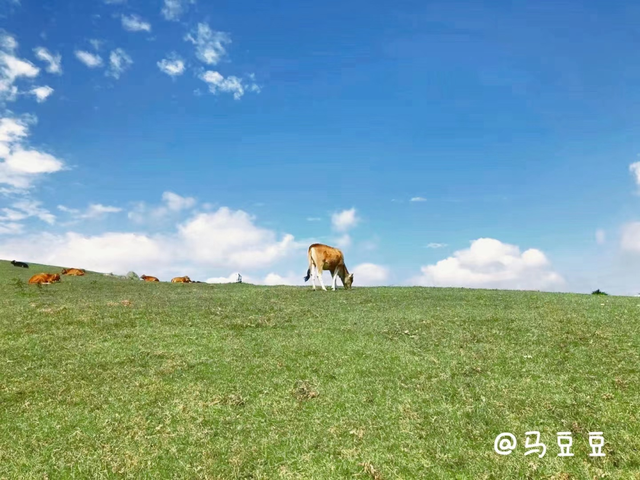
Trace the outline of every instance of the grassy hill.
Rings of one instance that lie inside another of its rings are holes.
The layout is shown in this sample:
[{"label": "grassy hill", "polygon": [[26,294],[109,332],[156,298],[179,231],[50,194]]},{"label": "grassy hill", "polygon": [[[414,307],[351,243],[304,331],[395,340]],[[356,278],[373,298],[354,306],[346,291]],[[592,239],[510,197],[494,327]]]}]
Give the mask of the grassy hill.
[{"label": "grassy hill", "polygon": [[[241,284],[151,284],[93,274],[39,287],[25,283],[32,274],[61,269],[32,265],[27,271],[0,261],[0,478],[294,478],[317,479],[356,478],[495,479],[518,478],[640,478],[639,370],[640,366],[640,298],[457,289],[403,288],[365,288],[326,293],[298,287],[264,287]],[[515,434],[518,444],[512,455],[502,456],[494,452],[494,439],[503,431]],[[525,455],[525,432],[539,430],[547,455]],[[588,432],[605,432],[605,458],[591,458]],[[574,457],[560,457],[555,432],[572,431]]]}]

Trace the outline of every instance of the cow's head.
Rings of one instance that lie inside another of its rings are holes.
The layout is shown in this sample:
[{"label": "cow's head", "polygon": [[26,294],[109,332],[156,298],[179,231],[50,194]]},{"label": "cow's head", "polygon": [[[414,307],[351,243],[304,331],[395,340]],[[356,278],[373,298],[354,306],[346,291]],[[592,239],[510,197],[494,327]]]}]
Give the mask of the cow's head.
[{"label": "cow's head", "polygon": [[345,289],[348,289],[352,287],[353,279],[353,273],[350,273],[344,280],[344,285]]},{"label": "cow's head", "polygon": [[61,279],[60,274],[54,274],[50,276],[50,281],[53,282],[59,282]]}]

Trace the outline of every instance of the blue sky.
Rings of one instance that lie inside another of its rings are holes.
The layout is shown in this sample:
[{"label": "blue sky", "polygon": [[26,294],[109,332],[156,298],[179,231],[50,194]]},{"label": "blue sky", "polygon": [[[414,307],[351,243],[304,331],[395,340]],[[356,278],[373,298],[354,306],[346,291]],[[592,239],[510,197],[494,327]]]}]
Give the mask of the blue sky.
[{"label": "blue sky", "polygon": [[238,271],[255,283],[302,283],[309,242],[320,241],[343,248],[348,268],[356,271],[354,285],[443,285],[589,292],[597,288],[621,294],[640,293],[640,256],[638,123],[640,64],[637,43],[640,9],[625,2],[321,2],[221,2],[198,0],[0,0],[0,253],[0,257],[120,272],[129,270],[164,277],[183,275],[220,281]]}]

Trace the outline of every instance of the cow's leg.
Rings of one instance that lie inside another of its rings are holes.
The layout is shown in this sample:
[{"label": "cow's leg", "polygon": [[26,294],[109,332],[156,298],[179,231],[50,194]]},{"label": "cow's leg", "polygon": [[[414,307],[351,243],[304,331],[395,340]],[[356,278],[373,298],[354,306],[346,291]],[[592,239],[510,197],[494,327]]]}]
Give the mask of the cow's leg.
[{"label": "cow's leg", "polygon": [[322,277],[323,271],[323,270],[318,267],[316,267],[317,276],[318,276],[320,284],[322,288],[322,290],[326,291],[327,290],[324,285]]},{"label": "cow's leg", "polygon": [[315,270],[315,266],[313,265],[311,265],[310,270],[311,279],[313,288],[313,290],[316,290],[316,282],[315,277],[316,275]]},{"label": "cow's leg", "polygon": [[337,287],[338,269],[336,268],[333,273],[332,276],[332,286],[334,291],[336,291]]}]

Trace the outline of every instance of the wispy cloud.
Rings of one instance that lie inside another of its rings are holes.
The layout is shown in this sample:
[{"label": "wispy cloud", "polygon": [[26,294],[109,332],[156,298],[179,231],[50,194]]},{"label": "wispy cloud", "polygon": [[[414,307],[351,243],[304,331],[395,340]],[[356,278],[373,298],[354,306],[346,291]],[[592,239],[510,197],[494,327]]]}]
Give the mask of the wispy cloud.
[{"label": "wispy cloud", "polygon": [[422,197],[416,196],[418,197],[413,197],[409,200],[412,202],[426,202],[427,200],[427,199]]},{"label": "wispy cloud", "polygon": [[100,204],[90,204],[86,210],[82,211],[78,209],[74,209],[70,208],[60,205],[57,208],[62,211],[71,215],[76,219],[93,219],[100,218],[108,214],[121,212],[123,210],[120,208],[111,206],[107,206]]},{"label": "wispy cloud", "polygon": [[77,59],[88,67],[91,68],[97,68],[103,66],[103,61],[100,55],[81,50],[77,50],[74,52]]},{"label": "wispy cloud", "polygon": [[161,12],[165,19],[172,21],[177,21],[185,13],[189,6],[196,3],[195,0],[164,0],[163,8],[162,8]]},{"label": "wispy cloud", "polygon": [[606,241],[606,232],[601,229],[597,229],[595,235],[596,243],[600,245],[604,244]]},{"label": "wispy cloud", "polygon": [[158,68],[164,73],[172,77],[176,77],[182,75],[185,70],[185,63],[177,54],[173,53],[168,56],[168,57],[157,62]]},{"label": "wispy cloud", "polygon": [[34,53],[38,59],[48,64],[46,71],[53,74],[62,74],[61,58],[61,54],[53,54],[47,49],[43,47],[34,48]]},{"label": "wispy cloud", "polygon": [[208,65],[214,65],[218,64],[222,57],[226,55],[225,45],[232,43],[230,37],[226,32],[214,31],[205,23],[199,23],[196,28],[185,36],[185,40],[193,43],[196,47],[196,55],[199,60]]},{"label": "wispy cloud", "polygon": [[30,92],[32,94],[36,97],[37,102],[40,103],[44,102],[54,91],[54,89],[48,86],[40,86],[42,87],[37,87],[32,89]]},{"label": "wispy cloud", "polygon": [[141,19],[138,15],[133,14],[131,15],[122,15],[121,20],[123,28],[128,31],[135,32],[142,31],[151,32],[151,24]]},{"label": "wispy cloud", "polygon": [[200,75],[200,78],[208,84],[209,90],[211,93],[216,94],[220,92],[232,93],[235,100],[239,100],[244,95],[246,91],[249,91],[258,93],[260,90],[256,84],[248,84],[244,82],[239,78],[235,76],[224,77],[219,72],[213,71],[207,71]]},{"label": "wispy cloud", "polygon": [[118,48],[110,52],[109,60],[110,64],[108,69],[106,75],[114,78],[119,79],[122,73],[128,69],[133,63],[133,61],[129,55],[121,48]]},{"label": "wispy cloud", "polygon": [[195,198],[191,197],[185,197],[169,191],[165,191],[162,196],[162,205],[154,208],[149,206],[143,202],[138,203],[133,210],[128,213],[128,218],[137,223],[142,223],[161,220],[184,211],[192,209],[197,203]]},{"label": "wispy cloud", "polygon": [[439,243],[433,242],[426,245],[426,248],[434,249],[443,248],[447,246],[447,244],[445,243]]},{"label": "wispy cloud", "polygon": [[18,46],[18,42],[12,35],[6,34],[0,32],[0,101],[12,101],[16,99],[18,93],[18,89],[14,82],[21,78],[34,78],[38,76],[40,69],[27,60],[21,59],[16,56]]}]

